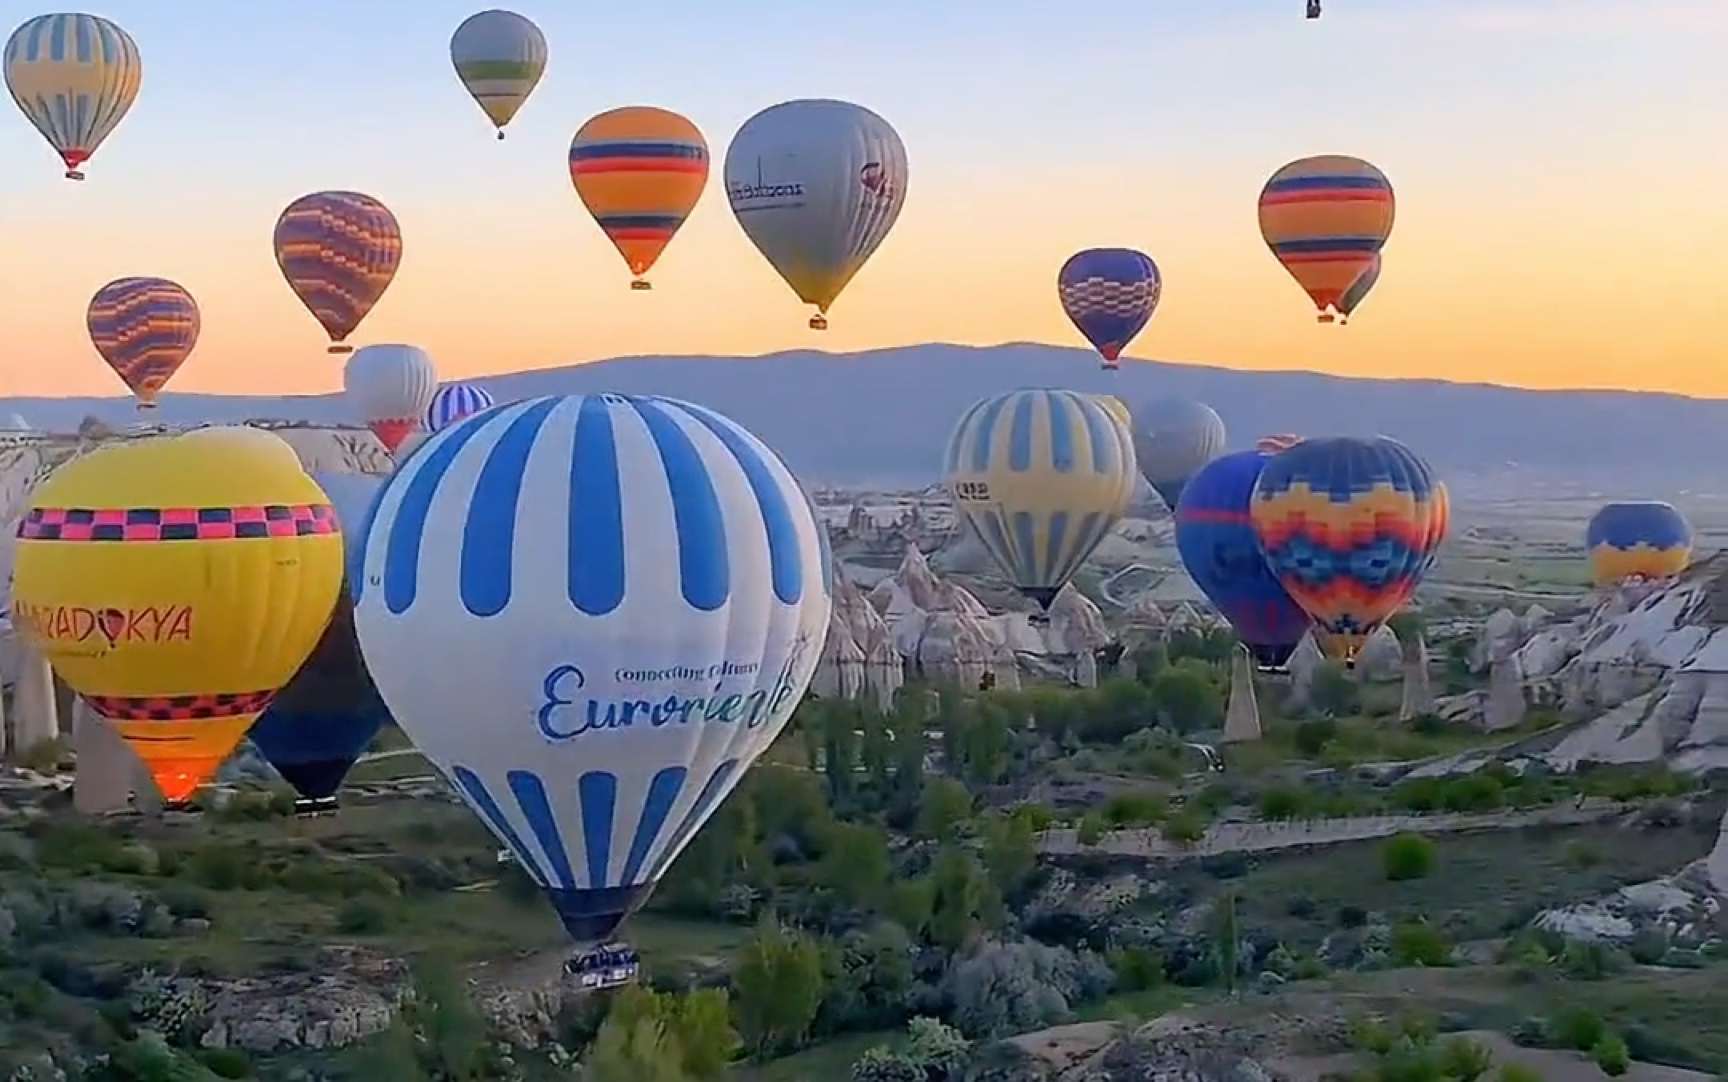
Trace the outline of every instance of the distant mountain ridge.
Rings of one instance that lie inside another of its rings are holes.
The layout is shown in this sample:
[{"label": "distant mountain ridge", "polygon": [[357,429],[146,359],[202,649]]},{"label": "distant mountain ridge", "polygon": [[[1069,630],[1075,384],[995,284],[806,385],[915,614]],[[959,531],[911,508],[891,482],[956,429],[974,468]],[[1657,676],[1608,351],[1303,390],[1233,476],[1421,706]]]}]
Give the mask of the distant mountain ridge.
[{"label": "distant mountain ridge", "polygon": [[[1117,395],[1132,408],[1160,396],[1192,397],[1211,404],[1226,420],[1233,446],[1244,446],[1263,433],[1387,434],[1411,444],[1438,466],[1481,471],[1506,464],[1599,477],[1634,477],[1675,486],[1717,477],[1728,456],[1728,401],[1692,399],[1670,394],[1593,391],[1534,391],[1432,380],[1367,380],[1300,372],[1254,372],[1130,360],[1117,373],[1103,372],[1086,351],[1031,344],[977,347],[931,344],[852,354],[799,351],[756,357],[632,357],[476,379],[501,401],[549,394],[606,392],[663,394],[710,405],[759,434],[805,478],[818,481],[934,478],[941,449],[958,414],[978,397],[1023,386],[1056,386]],[[338,395],[255,397],[168,393],[154,419],[174,424],[268,417],[325,422],[356,421]],[[89,414],[120,425],[134,418],[129,399],[12,398],[0,402],[0,416],[15,410],[35,426],[68,432]]]}]

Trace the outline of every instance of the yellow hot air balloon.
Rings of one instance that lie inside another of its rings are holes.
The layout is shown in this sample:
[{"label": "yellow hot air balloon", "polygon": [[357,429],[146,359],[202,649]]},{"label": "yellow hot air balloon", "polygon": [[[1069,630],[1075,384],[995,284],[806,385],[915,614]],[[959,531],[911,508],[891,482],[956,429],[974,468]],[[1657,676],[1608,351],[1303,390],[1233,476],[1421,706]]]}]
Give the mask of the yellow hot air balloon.
[{"label": "yellow hot air balloon", "polygon": [[1092,397],[1125,431],[1132,432],[1132,419],[1130,410],[1120,399],[1112,395],[1093,395]]},{"label": "yellow hot air balloon", "polygon": [[4,49],[4,78],[17,105],[65,163],[67,179],[84,180],[82,167],[128,114],[141,88],[142,66],[138,46],[122,28],[102,17],[79,13],[58,13],[34,17],[15,29]]},{"label": "yellow hot air balloon", "polygon": [[13,620],[58,674],[120,733],[147,766],[166,799],[182,803],[211,775],[313,650],[334,610],[343,579],[343,544],[329,500],[285,441],[263,430],[219,427],[107,448],[61,467],[35,490],[20,524],[15,558]]}]

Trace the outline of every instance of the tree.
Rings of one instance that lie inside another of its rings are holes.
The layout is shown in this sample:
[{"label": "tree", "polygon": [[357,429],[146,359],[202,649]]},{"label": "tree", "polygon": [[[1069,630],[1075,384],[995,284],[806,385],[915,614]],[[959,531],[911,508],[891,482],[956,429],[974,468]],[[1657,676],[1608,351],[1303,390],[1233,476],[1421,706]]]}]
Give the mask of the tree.
[{"label": "tree", "polygon": [[1224,699],[1216,685],[1202,673],[1181,663],[1162,670],[1153,680],[1149,688],[1149,698],[1160,721],[1181,733],[1217,728],[1223,723]]},{"label": "tree", "polygon": [[835,823],[826,840],[826,850],[815,871],[818,881],[836,891],[851,904],[866,908],[873,907],[881,901],[893,870],[887,836],[878,827],[862,824]]},{"label": "tree", "polygon": [[915,832],[919,837],[927,840],[950,841],[957,837],[960,826],[972,817],[974,806],[973,794],[961,783],[951,778],[935,777],[924,782]]},{"label": "tree", "polygon": [[[683,1077],[691,1082],[709,1082],[720,1077],[739,1050],[741,1041],[731,1022],[729,997],[724,989],[705,989],[685,994],[658,993],[640,986],[630,986],[620,991],[614,999],[600,1032],[613,1025],[624,1036],[617,1039],[614,1051],[627,1052],[626,1061],[652,1049],[654,1057],[663,1054],[677,1058]],[[645,1029],[640,1023],[653,1023]]]},{"label": "tree", "polygon": [[968,850],[952,847],[943,849],[936,857],[929,877],[935,888],[928,934],[933,942],[949,950],[959,950],[979,933],[995,926],[1000,915],[1001,903],[988,878]]},{"label": "tree", "polygon": [[1385,878],[1389,881],[1406,881],[1424,878],[1432,872],[1436,859],[1436,847],[1430,839],[1418,834],[1404,833],[1387,840],[1382,847],[1382,861]]},{"label": "tree", "polygon": [[586,1082],[690,1082],[676,1039],[659,1019],[650,1014],[623,1018],[607,1018],[582,1063],[582,1079]]},{"label": "tree", "polygon": [[982,854],[984,865],[998,894],[1007,897],[1013,897],[1031,877],[1037,866],[1036,834],[1031,815],[1018,813],[1008,816],[994,815],[985,820],[983,831],[984,844]]},{"label": "tree", "polygon": [[1309,700],[1318,711],[1336,716],[1348,716],[1356,713],[1360,702],[1360,686],[1345,667],[1338,662],[1327,660],[1316,668],[1310,689]]},{"label": "tree", "polygon": [[821,948],[808,938],[786,929],[770,918],[760,926],[756,935],[742,950],[733,979],[737,997],[733,1003],[735,1024],[743,1045],[759,1058],[792,1051],[805,1040],[821,1006],[824,992],[824,966]]}]

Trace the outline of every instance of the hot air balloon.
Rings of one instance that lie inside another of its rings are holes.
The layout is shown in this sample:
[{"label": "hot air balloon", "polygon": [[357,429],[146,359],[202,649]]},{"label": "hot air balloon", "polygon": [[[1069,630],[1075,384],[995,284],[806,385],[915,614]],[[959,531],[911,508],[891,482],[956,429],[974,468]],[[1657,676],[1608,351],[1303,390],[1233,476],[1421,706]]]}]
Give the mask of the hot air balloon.
[{"label": "hot air balloon", "polygon": [[354,631],[352,585],[359,578],[353,567],[360,550],[358,540],[373,498],[381,486],[381,478],[360,474],[324,474],[313,476],[328,497],[345,538],[354,539],[347,547],[348,580],[330,621],[313,652],[246,735],[257,750],[300,796],[296,810],[305,813],[331,809],[344,777],[390,717],[364,665]]},{"label": "hot air balloon", "polygon": [[1368,266],[1356,279],[1342,297],[1336,306],[1340,323],[1347,322],[1374,287],[1379,279],[1382,262],[1381,254],[1376,253]]},{"label": "hot air balloon", "polygon": [[1249,512],[1255,486],[1271,454],[1256,450],[1231,453],[1210,461],[1186,484],[1176,511],[1175,538],[1179,554],[1191,578],[1231,626],[1263,670],[1283,670],[1312,621],[1294,601],[1264,560]]},{"label": "hot air balloon", "polygon": [[826,312],[891,231],[904,205],[908,172],[907,154],[900,136],[886,120],[862,106],[831,100],[794,100],[770,107],[750,118],[735,136],[725,159],[724,176],[730,206],[745,234],[803,302],[817,308],[808,325],[819,331],[827,327]]},{"label": "hot air balloon", "polygon": [[1654,580],[1668,578],[1684,572],[1690,563],[1694,534],[1685,517],[1673,506],[1664,502],[1642,501],[1609,503],[1598,510],[1589,521],[1586,532],[1586,543],[1593,583],[1598,588],[1611,588],[1631,580]]},{"label": "hot air balloon", "polygon": [[327,352],[341,354],[353,351],[345,343],[388,288],[402,260],[403,240],[397,220],[387,207],[371,196],[349,191],[325,191],[301,197],[285,208],[274,229],[274,245],[277,262],[291,289],[324,328],[332,344]]},{"label": "hot air balloon", "polygon": [[514,12],[493,9],[476,13],[462,22],[452,36],[450,44],[451,59],[459,79],[497,130],[497,139],[505,139],[505,129],[539,83],[548,61],[548,46],[544,34],[533,22]]},{"label": "hot air balloon", "polygon": [[438,432],[386,482],[363,541],[364,576],[355,620],[365,661],[399,725],[546,893],[570,935],[584,946],[604,943],[641,904],[687,844],[787,723],[815,671],[829,621],[831,580],[815,514],[786,466],[752,434],[704,407],[662,398],[606,394],[533,399],[499,407]]},{"label": "hot air balloon", "polygon": [[1435,482],[1429,467],[1407,447],[1389,438],[1326,437],[1308,439],[1270,458],[1257,482],[1250,515],[1267,564],[1293,598],[1327,636],[1327,649],[1349,665],[1366,637],[1408,602],[1443,538],[1437,528]]},{"label": "hot air balloon", "polygon": [[1191,400],[1168,398],[1152,402],[1135,413],[1132,431],[1139,470],[1173,512],[1177,508],[1184,485],[1202,467],[1225,450],[1226,430],[1221,418],[1208,406]]},{"label": "hot air balloon", "polygon": [[106,19],[82,13],[58,13],[31,18],[14,31],[5,46],[5,82],[19,108],[66,164],[66,179],[83,180],[85,175],[80,168],[124,119],[136,99],[141,85],[142,67],[138,46],[123,29]]},{"label": "hot air balloon", "polygon": [[1259,197],[1259,221],[1262,234],[1273,254],[1309,296],[1319,311],[1319,322],[1330,322],[1350,287],[1366,272],[1392,232],[1396,202],[1390,183],[1381,171],[1363,160],[1341,155],[1324,155],[1297,160],[1278,170],[1267,182]]},{"label": "hot air balloon", "polygon": [[369,345],[353,353],[344,367],[344,393],[354,410],[389,451],[395,452],[408,437],[419,430],[438,389],[436,369],[429,355],[418,347],[401,344]]},{"label": "hot air balloon", "polygon": [[1110,395],[1093,395],[1091,396],[1111,417],[1126,432],[1132,432],[1132,416],[1127,406],[1117,397]]},{"label": "hot air balloon", "polygon": [[1120,354],[1147,325],[1161,298],[1162,282],[1158,268],[1150,257],[1133,249],[1105,248],[1083,250],[1070,257],[1058,272],[1057,289],[1063,309],[1079,331],[1101,354],[1104,369],[1118,369]]},{"label": "hot air balloon", "polygon": [[579,197],[624,259],[633,277],[631,289],[646,290],[652,287],[644,278],[696,205],[709,177],[709,151],[704,137],[692,122],[677,113],[649,106],[632,106],[607,111],[590,119],[576,133],[569,151],[570,176]]},{"label": "hot air balloon", "polygon": [[1255,449],[1266,454],[1275,454],[1288,449],[1303,441],[1301,437],[1295,434],[1283,433],[1265,435],[1256,440]]},{"label": "hot air balloon", "polygon": [[134,394],[141,410],[155,407],[160,391],[191,354],[201,331],[201,315],[195,300],[183,286],[163,278],[129,277],[112,281],[96,292],[87,309],[87,329],[98,352]]},{"label": "hot air balloon", "polygon": [[217,427],[105,448],[60,467],[34,491],[18,528],[12,618],[61,678],[115,728],[147,766],[165,798],[182,803],[209,777],[311,652],[329,621],[342,585],[343,544],[330,503],[284,440],[261,429]]},{"label": "hot air balloon", "polygon": [[1046,611],[1065,584],[1121,518],[1131,500],[1135,482],[1135,459],[1131,437],[1092,396],[1066,390],[1030,389],[985,398],[963,414],[949,442],[945,464],[946,481],[960,513],[976,533],[984,549],[1024,596]]},{"label": "hot air balloon", "polygon": [[472,384],[456,382],[441,385],[434,393],[426,412],[425,428],[428,433],[437,432],[466,417],[492,407],[495,403],[492,395],[483,388]]}]

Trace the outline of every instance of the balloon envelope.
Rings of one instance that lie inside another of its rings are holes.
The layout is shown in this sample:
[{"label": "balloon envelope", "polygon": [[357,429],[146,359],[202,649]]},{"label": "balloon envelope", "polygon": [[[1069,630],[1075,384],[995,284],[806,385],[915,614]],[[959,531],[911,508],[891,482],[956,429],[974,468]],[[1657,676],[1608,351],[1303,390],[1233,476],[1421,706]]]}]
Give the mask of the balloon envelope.
[{"label": "balloon envelope", "polygon": [[301,197],[285,208],[274,229],[274,247],[278,266],[293,291],[326,331],[336,353],[349,351],[341,344],[356,330],[390,285],[400,264],[403,248],[400,226],[388,208],[369,195],[347,191],[325,191]]},{"label": "balloon envelope", "polygon": [[1288,449],[1302,442],[1302,437],[1295,434],[1283,433],[1265,435],[1256,440],[1255,449],[1267,454],[1275,454]]},{"label": "balloon envelope", "polygon": [[450,42],[451,61],[461,82],[502,136],[506,128],[541,80],[549,57],[545,35],[532,21],[511,11],[488,10],[470,16],[459,25]]},{"label": "balloon envelope", "polygon": [[1351,285],[1368,269],[1390,235],[1395,215],[1394,191],[1384,174],[1368,162],[1342,155],[1323,155],[1294,161],[1278,170],[1267,182],[1259,198],[1259,222],[1262,234],[1273,254],[1309,296],[1325,321],[1332,318],[1327,310],[1339,306]]},{"label": "balloon envelope", "polygon": [[571,178],[579,197],[638,280],[649,271],[699,201],[709,174],[709,150],[703,135],[690,120],[676,113],[654,107],[634,106],[611,110],[592,118],[576,133],[568,154]]},{"label": "balloon envelope", "polygon": [[438,388],[436,369],[429,355],[418,347],[402,344],[378,344],[364,347],[350,357],[344,368],[344,393],[356,413],[392,453],[421,427]]},{"label": "balloon envelope", "polygon": [[1600,588],[1614,586],[1631,579],[1661,579],[1680,574],[1690,565],[1694,533],[1685,517],[1669,503],[1653,501],[1608,503],[1598,510],[1589,521],[1586,532],[1586,541],[1593,584]]},{"label": "balloon envelope", "polygon": [[1066,390],[1030,389],[994,396],[978,402],[962,416],[949,442],[944,473],[959,513],[973,527],[984,549],[1020,592],[1045,610],[1101,541],[1114,529],[1132,498],[1135,480],[1134,450],[1129,435],[1092,396]]},{"label": "balloon envelope", "polygon": [[1184,399],[1167,398],[1152,402],[1135,412],[1132,431],[1139,470],[1173,512],[1177,508],[1184,485],[1202,467],[1224,451],[1227,437],[1224,423],[1215,411],[1201,403]]},{"label": "balloon envelope", "polygon": [[1356,279],[1338,302],[1337,309],[1340,315],[1347,317],[1352,315],[1372,290],[1379,280],[1382,262],[1381,254],[1375,253],[1368,266]]},{"label": "balloon envelope", "polygon": [[440,385],[432,396],[425,418],[425,428],[428,433],[436,432],[466,417],[492,407],[495,403],[492,395],[483,388],[469,383],[453,382]]},{"label": "balloon envelope", "polygon": [[341,587],[343,546],[329,502],[283,439],[258,429],[211,428],[105,448],[61,467],[34,491],[19,527],[12,618],[55,669],[136,750],[168,800],[182,801],[210,776],[310,653],[329,621]]},{"label": "balloon envelope", "polygon": [[1249,512],[1256,483],[1271,455],[1261,451],[1242,451],[1218,457],[1207,464],[1186,484],[1176,511],[1175,539],[1181,560],[1194,581],[1264,668],[1284,667],[1312,623],[1307,614],[1298,606],[1265,562]]},{"label": "balloon envelope", "polygon": [[141,85],[142,67],[138,46],[124,30],[107,19],[82,13],[60,13],[33,17],[16,29],[6,44],[4,58],[5,81],[18,107],[60,156],[70,179],[82,179],[81,167],[122,121],[135,101]]},{"label": "balloon envelope", "polygon": [[129,277],[112,281],[96,292],[87,309],[87,329],[98,352],[134,394],[142,408],[154,406],[161,390],[186,360],[197,343],[201,328],[201,314],[195,300],[183,286],[163,278]]},{"label": "balloon envelope", "polygon": [[[734,137],[725,158],[724,175],[729,204],[744,233],[802,300],[824,314],[888,235],[903,209],[908,175],[907,153],[899,135],[886,120],[862,106],[831,100],[795,100],[773,106],[751,117]],[[820,318],[813,318],[812,326],[826,326]]]},{"label": "balloon envelope", "polygon": [[815,515],[789,471],[765,445],[734,423],[702,407],[663,398],[599,395],[532,399],[475,415],[434,435],[386,482],[363,540],[363,575],[355,622],[368,667],[398,723],[549,896],[570,935],[585,943],[604,941],[643,900],[692,837],[786,724],[815,670],[830,616],[830,576]]},{"label": "balloon envelope", "polygon": [[1160,272],[1150,257],[1133,249],[1108,248],[1083,250],[1070,257],[1059,270],[1057,286],[1063,309],[1075,326],[1104,359],[1106,367],[1116,368],[1120,354],[1146,326],[1160,301],[1162,284]]}]

